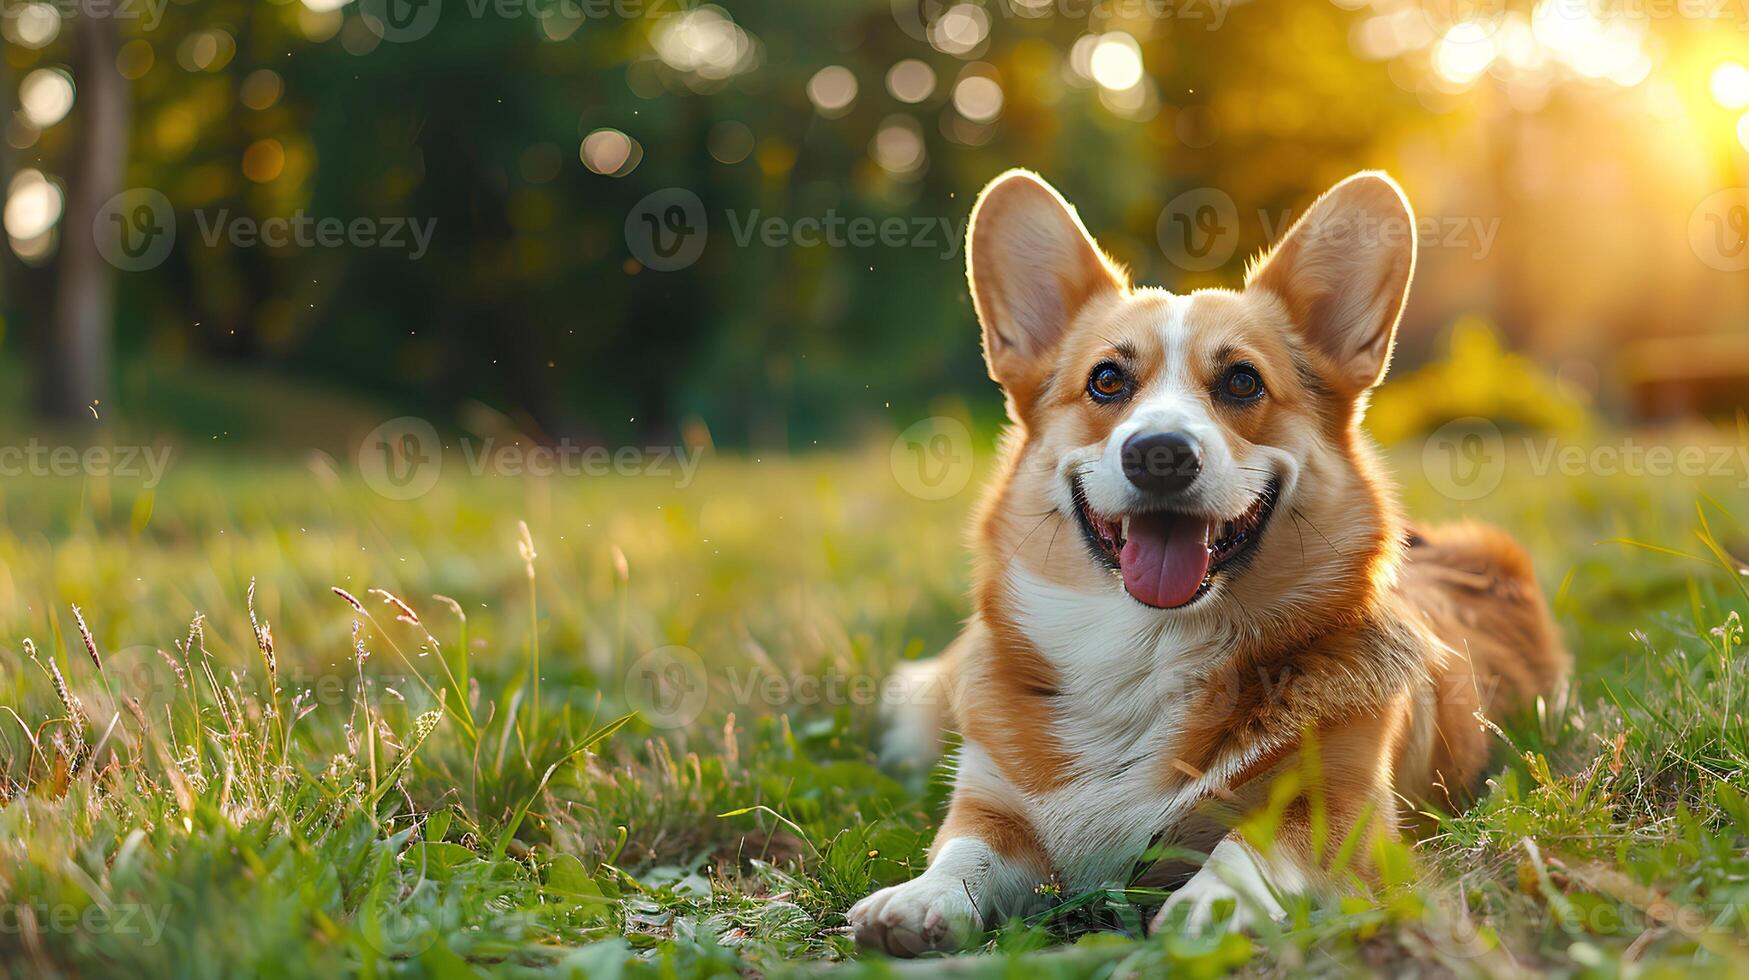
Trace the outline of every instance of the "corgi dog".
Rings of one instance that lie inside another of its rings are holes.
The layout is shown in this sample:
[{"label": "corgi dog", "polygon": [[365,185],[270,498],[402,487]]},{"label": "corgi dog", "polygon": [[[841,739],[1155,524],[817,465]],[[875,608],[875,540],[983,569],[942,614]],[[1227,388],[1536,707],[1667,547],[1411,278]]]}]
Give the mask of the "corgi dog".
[{"label": "corgi dog", "polygon": [[[1416,260],[1416,222],[1402,189],[1385,173],[1360,172],[1325,192],[1272,249],[1251,264],[1241,289],[1202,289],[1183,295],[1130,284],[1055,189],[1027,171],[1007,172],[978,197],[968,235],[968,275],[990,374],[1004,392],[1009,419],[1001,465],[975,522],[975,613],[946,655],[920,669],[940,672],[949,693],[945,720],[961,733],[951,801],[920,877],[872,893],[847,913],[858,942],[899,956],[962,947],[1003,918],[1041,910],[1058,896],[1125,881],[1153,844],[1168,843],[1208,854],[1152,922],[1156,930],[1175,908],[1197,929],[1232,902],[1231,929],[1284,913],[1284,897],[1370,879],[1372,847],[1422,801],[1451,808],[1476,787],[1491,743],[1479,718],[1561,696],[1569,664],[1525,553],[1503,532],[1474,524],[1411,530],[1361,423],[1370,392],[1385,376]],[[1269,807],[1275,832],[1246,837],[1237,820]]]}]

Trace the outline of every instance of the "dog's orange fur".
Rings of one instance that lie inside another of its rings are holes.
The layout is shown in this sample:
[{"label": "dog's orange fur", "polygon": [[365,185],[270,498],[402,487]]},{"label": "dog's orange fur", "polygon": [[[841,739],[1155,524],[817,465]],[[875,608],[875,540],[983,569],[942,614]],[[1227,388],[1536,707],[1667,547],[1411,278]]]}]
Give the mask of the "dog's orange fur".
[{"label": "dog's orange fur", "polygon": [[[1301,782],[1275,833],[1275,858],[1314,882],[1358,823],[1365,834],[1388,834],[1399,826],[1405,799],[1457,807],[1474,790],[1488,761],[1489,739],[1476,717],[1518,710],[1561,691],[1568,665],[1526,554],[1503,532],[1470,524],[1412,531],[1400,514],[1375,451],[1360,429],[1368,390],[1382,377],[1414,259],[1380,247],[1373,266],[1346,270],[1315,228],[1294,230],[1239,291],[1203,291],[1186,298],[1131,288],[1091,244],[1044,255],[1068,318],[1055,335],[1029,336],[1009,324],[1026,320],[1010,307],[1036,298],[1007,281],[1048,218],[1049,204],[1029,188],[987,192],[975,215],[969,261],[992,374],[1004,387],[1014,424],[1004,443],[1004,464],[984,500],[976,525],[975,616],[940,664],[951,680],[951,720],[1021,798],[961,784],[931,854],[958,837],[974,837],[1040,883],[1058,874],[1045,839],[1062,828],[1038,827],[1014,800],[1077,792],[1100,762],[1077,755],[1065,740],[1062,673],[1036,645],[1016,609],[1011,570],[1021,567],[1054,586],[1087,591],[1113,588],[1110,573],[1092,566],[1067,514],[1041,514],[1062,476],[1051,463],[1066,451],[1103,442],[1125,416],[1085,397],[1087,373],[1100,362],[1120,357],[1144,392],[1162,376],[1170,354],[1190,376],[1186,390],[1205,388],[1236,358],[1256,366],[1267,381],[1267,399],[1245,410],[1208,409],[1234,447],[1294,447],[1304,464],[1290,512],[1275,514],[1252,561],[1208,600],[1162,614],[1216,639],[1211,661],[1176,698],[1188,704],[1173,742],[1153,759],[1155,786],[1161,795],[1198,785],[1233,818],[1262,803],[1274,778],[1292,771]],[[1325,208],[1396,215],[1400,194],[1387,179],[1355,179]],[[1358,333],[1350,322],[1378,316],[1383,334]],[[1158,325],[1172,316],[1187,325],[1170,343]],[[1011,225],[1034,237],[1018,244],[1003,239]],[[1363,846],[1352,869],[1368,874]],[[853,914],[860,937],[873,928]]]}]

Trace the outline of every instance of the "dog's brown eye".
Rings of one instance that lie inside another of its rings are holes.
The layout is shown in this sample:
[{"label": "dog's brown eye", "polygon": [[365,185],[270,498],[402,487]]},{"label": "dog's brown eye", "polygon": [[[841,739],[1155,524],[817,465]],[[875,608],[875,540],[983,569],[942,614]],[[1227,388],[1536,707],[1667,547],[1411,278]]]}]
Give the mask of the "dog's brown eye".
[{"label": "dog's brown eye", "polygon": [[1261,395],[1263,391],[1262,381],[1254,368],[1246,364],[1239,364],[1228,370],[1221,383],[1220,394],[1231,401],[1247,402],[1252,401]]},{"label": "dog's brown eye", "polygon": [[1107,362],[1096,367],[1090,376],[1088,384],[1089,395],[1097,402],[1110,402],[1125,395],[1129,389],[1129,380],[1122,368],[1115,364]]}]

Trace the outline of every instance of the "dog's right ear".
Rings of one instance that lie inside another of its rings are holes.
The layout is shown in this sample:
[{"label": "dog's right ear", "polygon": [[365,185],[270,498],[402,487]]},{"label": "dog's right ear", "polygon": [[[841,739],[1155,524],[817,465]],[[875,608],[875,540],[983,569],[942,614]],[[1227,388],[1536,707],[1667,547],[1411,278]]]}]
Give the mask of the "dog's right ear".
[{"label": "dog's right ear", "polygon": [[991,377],[1005,388],[1016,409],[1026,409],[1049,374],[1049,358],[1077,313],[1091,298],[1125,289],[1123,276],[1111,265],[1088,234],[1071,206],[1049,185],[1030,172],[1010,170],[986,186],[972,211],[966,272],[982,330],[985,355]]}]

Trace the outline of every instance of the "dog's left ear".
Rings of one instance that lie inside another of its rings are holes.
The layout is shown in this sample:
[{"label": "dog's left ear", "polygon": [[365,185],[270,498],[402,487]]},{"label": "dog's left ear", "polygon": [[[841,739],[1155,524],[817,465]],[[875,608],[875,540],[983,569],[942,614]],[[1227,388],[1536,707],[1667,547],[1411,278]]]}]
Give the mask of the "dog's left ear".
[{"label": "dog's left ear", "polygon": [[1321,196],[1272,251],[1255,263],[1247,279],[1247,289],[1266,289],[1282,299],[1295,326],[1328,363],[1330,379],[1342,394],[1353,399],[1377,384],[1385,375],[1416,259],[1416,227],[1411,207],[1400,187],[1383,172],[1362,172],[1343,180]]}]

